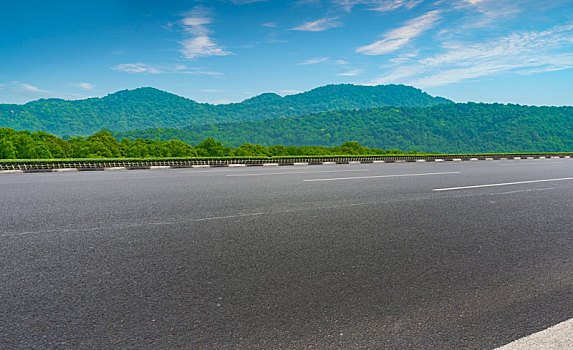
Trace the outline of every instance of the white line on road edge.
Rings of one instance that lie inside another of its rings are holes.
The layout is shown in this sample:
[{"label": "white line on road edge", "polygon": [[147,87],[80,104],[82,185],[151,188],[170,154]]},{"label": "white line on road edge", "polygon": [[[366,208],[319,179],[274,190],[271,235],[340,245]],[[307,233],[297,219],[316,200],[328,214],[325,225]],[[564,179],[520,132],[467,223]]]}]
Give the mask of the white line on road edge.
[{"label": "white line on road edge", "polygon": [[315,179],[308,179],[302,181],[306,182],[329,181],[344,180],[365,179],[380,178],[403,177],[423,176],[438,175],[458,174],[461,172],[440,172],[438,173],[430,173],[408,174],[403,174],[387,175],[369,176],[355,177],[337,178]]},{"label": "white line on road edge", "polygon": [[1,172],[0,170],[0,174],[19,174],[25,172],[22,170],[2,170]]},{"label": "white line on road edge", "polygon": [[150,166],[150,169],[169,169],[172,167],[170,166]]},{"label": "white line on road edge", "polygon": [[498,348],[494,350],[543,350],[566,349],[571,349],[573,346],[573,318],[544,330],[525,337]]},{"label": "white line on road edge", "polygon": [[228,167],[246,167],[246,164],[228,164]]},{"label": "white line on road edge", "polygon": [[274,166],[279,166],[279,164],[277,163],[263,163],[262,165],[263,167]]},{"label": "white line on road edge", "polygon": [[106,171],[119,171],[128,170],[127,167],[107,167],[103,169]]},{"label": "white line on road edge", "polygon": [[294,166],[306,166],[310,164],[307,162],[299,162],[297,163],[293,163]]},{"label": "white line on road edge", "polygon": [[524,181],[504,183],[488,184],[479,185],[465,186],[446,188],[433,189],[433,191],[443,191],[458,190],[467,189],[482,188],[491,187],[504,186],[524,184],[534,183],[549,182],[562,181],[573,180],[573,177],[569,177],[567,178],[545,179],[540,180]]},{"label": "white line on road edge", "polygon": [[79,171],[78,168],[60,168],[56,169],[53,169],[53,172],[75,172]]},{"label": "white line on road edge", "polygon": [[357,172],[368,171],[371,169],[358,169],[354,170],[340,170],[318,171],[295,171],[283,172],[261,173],[236,174],[229,174],[225,176],[232,177],[237,177],[260,176],[282,175],[295,174],[314,174],[327,173],[350,172]]}]

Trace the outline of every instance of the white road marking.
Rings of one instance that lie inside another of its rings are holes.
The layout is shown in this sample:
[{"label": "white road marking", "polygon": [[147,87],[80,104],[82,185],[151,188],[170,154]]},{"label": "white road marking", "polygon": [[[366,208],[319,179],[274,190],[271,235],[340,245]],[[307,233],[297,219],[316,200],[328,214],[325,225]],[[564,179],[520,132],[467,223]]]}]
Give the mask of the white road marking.
[{"label": "white road marking", "polygon": [[107,167],[103,169],[106,171],[121,171],[128,170],[127,167]]},{"label": "white road marking", "polygon": [[371,169],[357,169],[353,170],[342,170],[320,171],[292,171],[286,172],[258,173],[236,174],[229,174],[225,176],[232,177],[237,177],[260,176],[282,175],[295,174],[313,174],[326,173],[349,172],[355,172],[368,171]]},{"label": "white road marking", "polygon": [[494,350],[543,350],[566,349],[573,349],[573,318],[572,318],[544,330],[522,338]]},{"label": "white road marking", "polygon": [[170,166],[150,166],[150,169],[169,169],[172,167]]},{"label": "white road marking", "polygon": [[[538,166],[541,164],[539,163],[521,163],[517,164],[498,164],[498,166],[526,166],[531,165]],[[560,164],[565,162],[560,162],[552,161],[550,162],[543,162],[543,165],[550,164]]]},{"label": "white road marking", "polygon": [[547,179],[537,180],[526,181],[512,182],[505,183],[485,184],[481,185],[463,186],[447,188],[443,188],[433,189],[433,191],[445,191],[458,190],[469,189],[482,188],[491,187],[504,186],[524,184],[549,182],[562,181],[573,180],[573,177],[566,178]]},{"label": "white road marking", "polygon": [[461,172],[440,172],[436,173],[429,173],[407,174],[384,175],[367,176],[355,177],[333,178],[317,179],[307,179],[302,181],[308,182],[327,181],[347,180],[364,179],[381,178],[404,177],[424,176],[439,175],[458,174]]}]

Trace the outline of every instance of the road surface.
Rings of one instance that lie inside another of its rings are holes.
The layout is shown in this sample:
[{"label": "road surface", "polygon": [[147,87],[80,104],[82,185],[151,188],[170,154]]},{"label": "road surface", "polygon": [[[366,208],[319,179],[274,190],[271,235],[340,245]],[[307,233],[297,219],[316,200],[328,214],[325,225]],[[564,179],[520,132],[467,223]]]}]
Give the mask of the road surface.
[{"label": "road surface", "polygon": [[344,165],[152,170],[0,175],[0,349],[478,349],[493,349],[573,318],[573,159],[518,160]]}]

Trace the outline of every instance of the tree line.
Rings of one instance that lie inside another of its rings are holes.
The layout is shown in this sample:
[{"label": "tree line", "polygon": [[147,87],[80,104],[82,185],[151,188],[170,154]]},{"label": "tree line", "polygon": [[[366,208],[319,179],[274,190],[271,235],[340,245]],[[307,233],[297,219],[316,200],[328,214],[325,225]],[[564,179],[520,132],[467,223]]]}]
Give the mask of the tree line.
[{"label": "tree line", "polygon": [[335,146],[351,139],[372,147],[384,149],[423,150],[427,152],[450,153],[558,152],[573,150],[573,107],[542,107],[494,104],[459,103],[455,104],[444,104],[427,108],[393,107],[325,112],[301,116],[236,123],[224,123],[192,126],[182,129],[158,129],[136,130],[113,134],[119,138],[149,138],[157,140],[178,139],[192,144],[210,137],[232,146],[237,146],[247,141],[267,146],[272,144],[295,145],[314,145]]},{"label": "tree line", "polygon": [[245,143],[235,148],[226,146],[212,138],[207,138],[194,146],[178,140],[158,141],[147,139],[130,140],[124,137],[120,142],[108,131],[104,130],[87,137],[77,137],[66,140],[44,132],[17,131],[10,128],[0,128],[0,159],[39,159],[92,158],[136,158],[159,157],[238,157],[259,156],[263,157],[276,156],[339,155],[368,155],[401,154],[401,150],[393,150],[387,151],[380,149],[366,147],[355,141],[346,142],[339,146],[332,147],[316,146],[292,146],[274,145],[266,147],[258,144]]}]

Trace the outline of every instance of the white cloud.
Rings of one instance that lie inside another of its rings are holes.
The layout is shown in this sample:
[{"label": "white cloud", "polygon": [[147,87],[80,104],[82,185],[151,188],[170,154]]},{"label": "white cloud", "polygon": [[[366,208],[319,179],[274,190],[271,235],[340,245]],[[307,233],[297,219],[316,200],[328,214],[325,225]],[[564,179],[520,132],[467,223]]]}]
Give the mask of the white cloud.
[{"label": "white cloud", "polygon": [[369,45],[358,48],[356,52],[362,53],[366,55],[380,55],[389,53],[398,50],[406,44],[412,39],[418,36],[425,31],[435,26],[440,19],[439,11],[434,10],[407,22],[405,26],[393,30],[387,33],[384,39]]},{"label": "white cloud", "polygon": [[226,51],[219,47],[207,36],[203,35],[181,41],[180,43],[183,47],[181,51],[185,57],[189,59],[202,56],[224,56],[234,54],[231,52]]},{"label": "white cloud", "polygon": [[362,72],[362,70],[360,69],[355,69],[357,70],[352,70],[350,71],[337,74],[339,76],[357,76],[361,74]]},{"label": "white cloud", "polygon": [[273,28],[277,27],[277,23],[271,22],[267,23],[263,23],[262,26],[269,27],[269,28]]},{"label": "white cloud", "polygon": [[[210,38],[211,31],[205,26],[212,23],[212,11],[202,6],[197,6],[184,14],[183,17],[179,23],[183,28],[184,32],[191,34],[194,37],[185,39],[179,42],[182,46],[181,51],[186,58],[190,59],[207,56],[224,56],[234,54],[220,47]],[[240,3],[246,3],[244,0]]]},{"label": "white cloud", "polygon": [[120,64],[113,67],[112,68],[112,69],[125,72],[132,73],[141,73],[158,74],[165,73],[165,72],[154,67],[152,67],[144,63],[128,63],[124,64]]},{"label": "white cloud", "polygon": [[422,0],[390,0],[386,1],[380,1],[376,6],[372,8],[372,10],[385,12],[386,11],[390,11],[398,9],[402,7],[409,9],[412,9],[424,1]]},{"label": "white cloud", "polygon": [[19,86],[25,90],[37,93],[41,93],[42,94],[47,93],[50,91],[40,89],[37,87],[29,84],[23,83],[19,83]]},{"label": "white cloud", "polygon": [[94,88],[93,84],[88,83],[84,82],[80,82],[80,83],[71,84],[74,86],[83,90],[92,90]]},{"label": "white cloud", "polygon": [[340,65],[346,65],[350,63],[344,60],[337,60],[334,62]]},{"label": "white cloud", "polygon": [[308,31],[315,32],[324,31],[333,28],[339,27],[343,24],[337,21],[338,17],[329,18],[324,18],[311,22],[306,22],[300,26],[291,29],[291,30],[302,31]]},{"label": "white cloud", "polygon": [[362,5],[367,6],[370,10],[381,11],[389,11],[396,10],[403,7],[411,9],[422,3],[425,0],[334,0],[334,3],[338,6],[349,12],[356,6]]},{"label": "white cloud", "polygon": [[303,62],[299,63],[299,65],[311,65],[320,63],[325,62],[329,60],[329,58],[312,58],[314,59],[310,59]]},{"label": "white cloud", "polygon": [[112,69],[124,72],[133,73],[161,74],[184,74],[199,75],[220,76],[224,75],[221,73],[207,70],[199,68],[190,68],[185,65],[166,66],[154,66],[143,63],[127,63],[125,64],[120,64],[112,67]]},{"label": "white cloud", "polygon": [[501,20],[505,21],[522,11],[521,6],[525,1],[510,1],[488,0],[461,0],[456,3],[454,3],[453,8],[460,10],[466,10],[471,14],[468,21],[457,30],[465,31],[469,28],[481,28],[490,26],[497,21]]},{"label": "white cloud", "polygon": [[527,75],[550,71],[555,71],[573,68],[573,24],[561,26],[557,26],[545,31],[519,32],[506,36],[475,43],[448,43],[443,46],[444,51],[432,56],[419,60],[412,64],[398,65],[386,74],[373,80],[376,84],[397,82],[410,84],[422,88],[446,85],[472,79],[488,77],[503,74],[514,74]]},{"label": "white cloud", "polygon": [[253,3],[260,2],[270,1],[268,0],[231,0],[231,2],[237,5],[241,5]]}]

